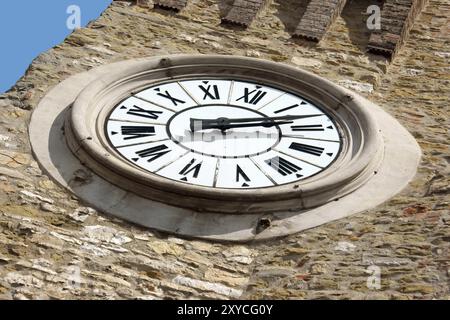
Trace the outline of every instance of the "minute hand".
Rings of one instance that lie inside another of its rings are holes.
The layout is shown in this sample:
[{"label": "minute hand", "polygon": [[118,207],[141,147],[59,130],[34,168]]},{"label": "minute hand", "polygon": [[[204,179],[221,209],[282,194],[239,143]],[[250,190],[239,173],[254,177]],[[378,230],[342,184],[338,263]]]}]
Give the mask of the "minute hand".
[{"label": "minute hand", "polygon": [[294,120],[321,116],[324,114],[313,114],[309,115],[293,115],[273,117],[244,118],[232,118],[202,119],[190,118],[190,127],[191,131],[196,131],[208,129],[219,129],[223,131],[232,128],[243,127],[247,127],[264,126],[262,127],[273,126],[278,124],[282,124],[291,123],[288,121]]}]

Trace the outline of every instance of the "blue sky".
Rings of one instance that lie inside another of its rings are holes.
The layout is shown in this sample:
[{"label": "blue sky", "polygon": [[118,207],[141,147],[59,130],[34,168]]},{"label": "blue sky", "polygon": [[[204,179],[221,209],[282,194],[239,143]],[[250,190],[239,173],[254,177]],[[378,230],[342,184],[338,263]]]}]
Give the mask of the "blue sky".
[{"label": "blue sky", "polygon": [[76,5],[80,8],[81,18],[81,25],[84,26],[90,21],[97,18],[112,0],[4,0],[0,2],[0,37],[2,44],[0,51],[0,93],[7,91],[22,76],[32,60],[42,52],[47,50],[63,41],[72,31],[67,26],[67,21],[70,16],[67,12],[69,5]]}]

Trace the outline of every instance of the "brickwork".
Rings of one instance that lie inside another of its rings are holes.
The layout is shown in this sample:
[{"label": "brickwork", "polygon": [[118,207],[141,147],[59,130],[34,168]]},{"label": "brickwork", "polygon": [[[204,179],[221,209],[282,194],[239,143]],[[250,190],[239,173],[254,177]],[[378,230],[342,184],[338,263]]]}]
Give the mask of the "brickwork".
[{"label": "brickwork", "polygon": [[154,2],[154,6],[157,7],[178,11],[179,11],[186,7],[187,3],[188,0],[155,0]]},{"label": "brickwork", "polygon": [[268,0],[235,0],[225,17],[221,18],[223,23],[235,24],[244,26],[248,27],[256,17],[261,10],[268,4]]},{"label": "brickwork", "polygon": [[[415,20],[426,4],[429,0],[384,0],[381,16],[381,30],[376,30],[372,32],[367,47],[368,51],[375,54],[380,54],[388,57],[393,58],[408,36],[409,32],[413,25]],[[292,35],[295,38],[302,38],[317,42],[321,41],[334,21],[338,18],[347,2],[347,0],[303,0],[298,4],[306,7],[295,30]],[[231,4],[227,1],[220,1],[219,6],[228,7],[222,14],[221,20],[223,24],[233,24],[248,27],[268,4],[271,0],[235,0]],[[179,11],[187,6],[188,0],[154,0],[153,5],[157,8]],[[135,3],[143,7],[151,7],[150,0],[134,0]],[[288,3],[279,3],[283,6],[288,6]]]},{"label": "brickwork", "polygon": [[393,57],[405,41],[415,20],[428,0],[386,0],[381,13],[381,30],[373,32],[370,38],[368,46],[368,51],[375,53],[380,53],[389,57]]},{"label": "brickwork", "polygon": [[339,16],[347,0],[311,0],[307,7],[306,11],[301,20],[294,33],[294,37],[300,37],[309,39],[315,41],[320,41],[336,18]]}]

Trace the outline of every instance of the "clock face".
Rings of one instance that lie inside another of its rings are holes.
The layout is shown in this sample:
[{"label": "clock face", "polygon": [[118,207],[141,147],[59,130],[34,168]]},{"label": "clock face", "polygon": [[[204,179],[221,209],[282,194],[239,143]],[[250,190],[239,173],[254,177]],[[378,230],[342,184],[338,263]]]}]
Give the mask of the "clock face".
[{"label": "clock face", "polygon": [[113,108],[105,122],[105,133],[112,148],[130,163],[148,172],[183,183],[214,188],[261,188],[272,187],[306,179],[323,171],[338,157],[341,149],[341,140],[338,129],[329,114],[298,95],[263,84],[240,80],[213,78],[167,82],[150,87],[129,97]]}]

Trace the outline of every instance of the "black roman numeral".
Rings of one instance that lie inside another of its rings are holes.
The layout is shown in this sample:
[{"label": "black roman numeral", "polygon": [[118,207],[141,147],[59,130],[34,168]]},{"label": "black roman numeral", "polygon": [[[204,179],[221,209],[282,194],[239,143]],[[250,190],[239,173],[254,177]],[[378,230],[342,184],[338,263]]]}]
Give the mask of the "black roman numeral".
[{"label": "black roman numeral", "polygon": [[240,182],[240,177],[242,177],[243,178],[245,182],[242,185],[242,187],[246,187],[250,186],[246,183],[251,181],[239,165],[237,165],[236,172],[236,182]]},{"label": "black roman numeral", "polygon": [[244,95],[235,101],[239,101],[243,99],[245,103],[249,103],[255,105],[268,93],[259,89],[263,88],[260,86],[256,86],[256,89],[254,89],[251,91],[249,91],[249,88],[245,88],[244,91]]},{"label": "black roman numeral", "polygon": [[[284,176],[299,172],[299,171],[303,169],[290,162],[278,156],[275,157],[264,161],[268,164],[268,165]],[[297,177],[302,177],[302,175],[298,174],[297,173]]]},{"label": "black roman numeral", "polygon": [[274,112],[276,114],[284,112],[300,106],[301,105],[306,105],[307,103],[303,101],[299,104],[295,104],[281,109]]},{"label": "black roman numeral", "polygon": [[293,142],[290,146],[289,148],[294,150],[306,153],[317,156],[321,156],[324,150],[324,148],[303,144]]},{"label": "black roman numeral", "polygon": [[171,151],[166,145],[162,144],[162,145],[157,146],[141,150],[136,152],[136,153],[140,158],[133,158],[131,159],[136,162],[141,158],[147,158],[147,162],[151,162],[163,156]]},{"label": "black roman numeral", "polygon": [[324,131],[324,129],[322,125],[320,124],[316,124],[318,125],[297,125],[291,126],[291,129],[294,131]]},{"label": "black roman numeral", "polygon": [[121,129],[122,135],[125,136],[124,140],[128,140],[133,139],[147,137],[156,135],[155,134],[155,128],[152,126],[122,126]]},{"label": "black roman numeral", "polygon": [[205,87],[202,85],[199,85],[199,87],[204,93],[203,101],[204,99],[205,101],[207,97],[208,98],[215,100],[219,100],[220,98],[218,87],[217,85],[208,85],[209,82],[207,81],[203,81],[203,84],[204,84],[209,86]]},{"label": "black roman numeral", "polygon": [[186,102],[180,99],[172,97],[170,93],[167,90],[163,93],[161,93],[159,88],[157,88],[154,90],[158,92],[157,95],[165,98],[168,99],[176,106],[178,105],[178,103],[182,104],[186,103]]},{"label": "black roman numeral", "polygon": [[201,168],[202,164],[202,162],[195,164],[197,160],[194,157],[179,173],[179,174],[185,176],[180,180],[184,181],[188,181],[187,176],[189,174],[192,172],[193,172],[193,178],[197,178]]},{"label": "black roman numeral", "polygon": [[156,120],[160,116],[158,115],[164,113],[161,111],[157,111],[147,110],[138,106],[134,105],[130,110],[128,110],[127,114],[142,117],[153,119]]}]

